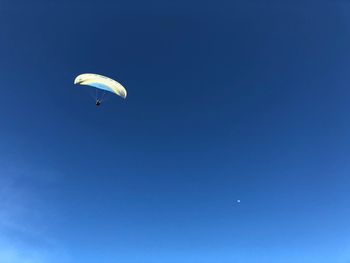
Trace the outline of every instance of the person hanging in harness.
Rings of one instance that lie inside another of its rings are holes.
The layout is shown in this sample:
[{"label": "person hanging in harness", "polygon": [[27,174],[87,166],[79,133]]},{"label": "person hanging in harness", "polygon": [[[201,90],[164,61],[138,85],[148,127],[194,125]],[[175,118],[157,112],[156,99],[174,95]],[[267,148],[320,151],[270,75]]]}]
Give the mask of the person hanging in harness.
[{"label": "person hanging in harness", "polygon": [[95,104],[97,105],[95,106],[100,106],[101,102],[101,100],[99,99],[97,99]]}]

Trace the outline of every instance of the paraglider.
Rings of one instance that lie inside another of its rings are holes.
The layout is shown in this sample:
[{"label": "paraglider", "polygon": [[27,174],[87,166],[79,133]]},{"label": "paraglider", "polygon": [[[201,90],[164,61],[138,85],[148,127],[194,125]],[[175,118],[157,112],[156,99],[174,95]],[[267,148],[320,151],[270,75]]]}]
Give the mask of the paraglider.
[{"label": "paraglider", "polygon": [[[127,91],[126,90],[121,84],[114,80],[110,78],[101,75],[88,73],[86,73],[77,76],[74,81],[74,84],[81,85],[85,85],[90,86],[97,89],[96,92],[95,102],[96,106],[100,106],[104,97],[106,91],[107,92],[112,93],[117,95],[125,99],[127,95]],[[101,90],[103,92],[101,96],[97,96],[97,90]]]}]

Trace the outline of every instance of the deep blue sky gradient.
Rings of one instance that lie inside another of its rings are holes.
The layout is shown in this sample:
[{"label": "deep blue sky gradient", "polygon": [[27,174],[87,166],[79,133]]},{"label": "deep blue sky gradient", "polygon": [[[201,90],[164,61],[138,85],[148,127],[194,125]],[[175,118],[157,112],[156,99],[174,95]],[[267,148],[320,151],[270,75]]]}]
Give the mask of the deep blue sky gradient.
[{"label": "deep blue sky gradient", "polygon": [[[0,261],[6,263],[110,263],[114,262],[131,263],[346,263],[350,262],[350,52],[350,4],[345,1],[102,1],[7,1],[0,2],[0,74],[1,78],[0,129]],[[121,82],[128,90],[127,101],[114,96],[97,109],[89,96],[88,87],[73,86],[74,77],[85,71],[107,75]]]}]

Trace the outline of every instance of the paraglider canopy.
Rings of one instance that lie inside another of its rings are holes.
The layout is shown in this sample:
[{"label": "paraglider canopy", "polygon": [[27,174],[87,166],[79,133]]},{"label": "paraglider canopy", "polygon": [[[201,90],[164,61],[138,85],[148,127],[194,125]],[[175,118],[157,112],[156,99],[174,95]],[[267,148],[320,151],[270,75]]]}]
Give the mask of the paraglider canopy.
[{"label": "paraglider canopy", "polygon": [[[121,84],[114,80],[110,78],[101,75],[88,73],[86,73],[77,76],[74,81],[74,84],[81,85],[85,85],[93,87],[100,90],[105,91],[116,94],[117,95],[125,99],[127,95],[127,91],[126,90]],[[100,99],[97,99],[96,104],[100,105],[101,101],[101,97]]]}]

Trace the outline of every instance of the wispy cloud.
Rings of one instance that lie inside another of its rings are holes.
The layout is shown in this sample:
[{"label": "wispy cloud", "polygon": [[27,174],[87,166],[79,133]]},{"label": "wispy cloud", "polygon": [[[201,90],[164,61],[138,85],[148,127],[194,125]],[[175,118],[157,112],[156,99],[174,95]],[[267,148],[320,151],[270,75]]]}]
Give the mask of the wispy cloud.
[{"label": "wispy cloud", "polygon": [[[42,187],[52,183],[52,176],[48,181],[42,177],[40,172],[35,172],[24,169],[19,170],[8,168],[0,172],[0,263],[25,263],[68,262],[67,256],[64,250],[55,237],[51,236],[45,225],[45,211],[39,211],[36,204],[40,201],[40,196],[35,193],[35,181]],[[28,185],[27,181],[34,182]]]},{"label": "wispy cloud", "polygon": [[27,248],[18,245],[8,241],[9,240],[0,240],[0,261],[3,263],[42,263],[49,262],[47,257],[46,252],[41,251],[37,251]]}]

